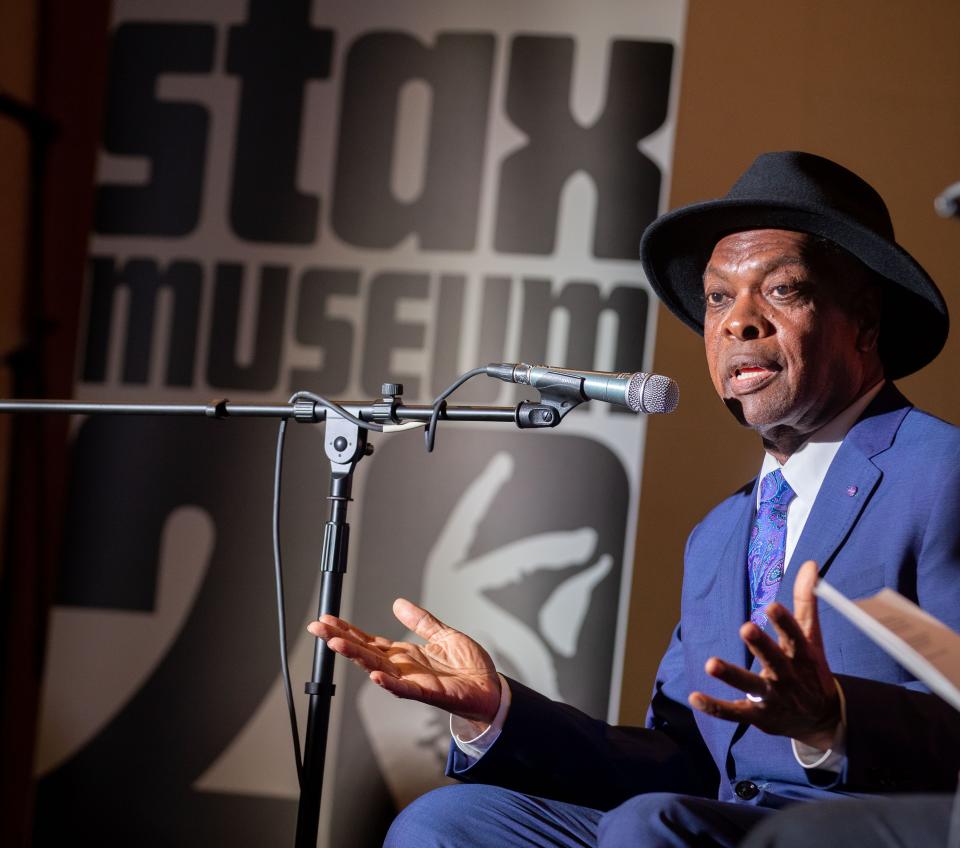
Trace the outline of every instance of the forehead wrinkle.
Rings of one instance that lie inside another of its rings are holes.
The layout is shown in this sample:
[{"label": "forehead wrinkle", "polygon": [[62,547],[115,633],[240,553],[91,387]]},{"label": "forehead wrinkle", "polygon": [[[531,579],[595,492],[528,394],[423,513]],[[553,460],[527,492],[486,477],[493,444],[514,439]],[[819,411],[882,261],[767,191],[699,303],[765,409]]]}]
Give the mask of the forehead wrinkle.
[{"label": "forehead wrinkle", "polygon": [[[761,272],[764,277],[783,267],[796,266],[805,269],[809,267],[809,263],[802,257],[788,254],[781,254],[780,256],[774,257],[756,266],[757,270]],[[704,272],[704,279],[709,275],[714,275],[726,282],[730,280],[729,276],[714,264],[708,264]],[[743,264],[738,261],[737,265]]]}]

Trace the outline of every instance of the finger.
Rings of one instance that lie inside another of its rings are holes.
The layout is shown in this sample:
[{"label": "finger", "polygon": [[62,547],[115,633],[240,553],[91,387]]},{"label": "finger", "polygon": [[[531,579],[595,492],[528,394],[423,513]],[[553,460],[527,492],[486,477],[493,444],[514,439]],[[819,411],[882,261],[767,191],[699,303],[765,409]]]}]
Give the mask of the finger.
[{"label": "finger", "polygon": [[764,695],[767,691],[767,681],[759,675],[750,672],[745,669],[729,664],[715,657],[711,657],[705,665],[705,671],[715,678],[731,686],[744,692],[756,695]]},{"label": "finger", "polygon": [[795,618],[786,607],[778,603],[773,603],[766,608],[767,615],[779,637],[780,645],[785,654],[790,657],[806,656],[808,647],[807,635]]},{"label": "finger", "polygon": [[709,715],[722,719],[735,722],[746,722],[753,723],[756,718],[760,708],[755,704],[746,700],[729,701],[716,699],[699,692],[693,692],[688,696],[688,701],[692,707]]},{"label": "finger", "polygon": [[346,635],[340,629],[333,626],[322,621],[317,620],[309,623],[306,628],[312,635],[325,641],[333,637]]},{"label": "finger", "polygon": [[786,677],[789,673],[789,660],[782,650],[768,635],[752,622],[746,622],[740,629],[740,635],[750,651],[758,660],[778,678]]},{"label": "finger", "polygon": [[327,642],[331,639],[335,638],[339,638],[345,641],[354,642],[361,645],[370,644],[366,639],[361,639],[356,636],[349,630],[342,629],[323,620],[318,620],[308,624],[307,629],[312,635]]},{"label": "finger", "polygon": [[386,656],[379,652],[355,642],[338,637],[334,637],[326,642],[329,648],[362,668],[368,672],[379,671],[391,676],[395,676],[400,672]]},{"label": "finger", "polygon": [[363,643],[378,647],[385,650],[394,644],[393,640],[380,636],[369,634],[358,627],[345,620],[332,615],[327,614],[320,617],[319,622],[323,625],[327,625],[335,628],[346,637],[351,637]]},{"label": "finger", "polygon": [[424,692],[419,685],[407,680],[392,676],[380,670],[375,670],[370,673],[369,677],[375,684],[399,698],[419,700],[424,700]]},{"label": "finger", "polygon": [[809,639],[818,628],[818,617],[816,600],[814,590],[819,577],[817,565],[813,560],[807,560],[800,568],[794,586],[794,616],[805,634]]},{"label": "finger", "polygon": [[326,614],[321,616],[318,620],[323,623],[334,626],[342,631],[351,633],[363,641],[372,641],[375,637],[349,622],[336,616],[330,614]]},{"label": "finger", "polygon": [[393,605],[393,611],[396,618],[410,630],[425,640],[429,640],[441,632],[450,629],[428,611],[405,599],[397,598]]}]

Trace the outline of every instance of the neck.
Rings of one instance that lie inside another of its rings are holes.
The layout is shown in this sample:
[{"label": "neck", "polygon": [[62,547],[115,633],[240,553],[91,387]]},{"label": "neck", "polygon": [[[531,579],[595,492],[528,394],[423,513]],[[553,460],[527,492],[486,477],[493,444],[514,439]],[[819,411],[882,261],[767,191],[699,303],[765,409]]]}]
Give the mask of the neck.
[{"label": "neck", "polygon": [[761,434],[762,441],[765,451],[770,454],[782,465],[805,443],[815,430],[802,432],[793,428],[783,426],[774,428]]},{"label": "neck", "polygon": [[810,439],[815,433],[853,405],[869,391],[883,378],[880,374],[876,380],[866,381],[854,397],[848,400],[841,406],[824,415],[812,425],[806,426],[775,425],[760,432],[765,451],[773,456],[782,465]]}]

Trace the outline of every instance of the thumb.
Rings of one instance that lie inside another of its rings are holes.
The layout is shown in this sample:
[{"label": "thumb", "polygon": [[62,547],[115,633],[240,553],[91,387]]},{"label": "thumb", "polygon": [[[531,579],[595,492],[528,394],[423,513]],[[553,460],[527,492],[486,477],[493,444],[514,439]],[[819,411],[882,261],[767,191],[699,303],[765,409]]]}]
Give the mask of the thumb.
[{"label": "thumb", "polygon": [[428,641],[439,633],[447,629],[446,625],[434,616],[430,612],[403,598],[399,598],[394,601],[393,608],[394,615],[406,628],[422,638]]},{"label": "thumb", "polygon": [[798,573],[793,592],[794,598],[794,616],[807,638],[813,641],[819,641],[819,627],[817,605],[814,589],[819,578],[818,569],[816,562],[809,560],[802,564]]}]

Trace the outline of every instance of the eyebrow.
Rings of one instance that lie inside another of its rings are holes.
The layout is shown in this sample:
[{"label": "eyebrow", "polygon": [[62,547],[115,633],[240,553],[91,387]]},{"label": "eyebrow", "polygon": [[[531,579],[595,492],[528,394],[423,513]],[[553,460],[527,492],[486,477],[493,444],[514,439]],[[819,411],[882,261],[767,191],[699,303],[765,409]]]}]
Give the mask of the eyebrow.
[{"label": "eyebrow", "polygon": [[[809,267],[809,263],[801,257],[785,255],[781,255],[761,265],[759,270],[766,276],[778,269],[789,266],[801,266],[805,268]],[[729,277],[714,265],[707,265],[704,272],[704,278],[708,274],[713,274],[725,281],[729,281]]]}]

